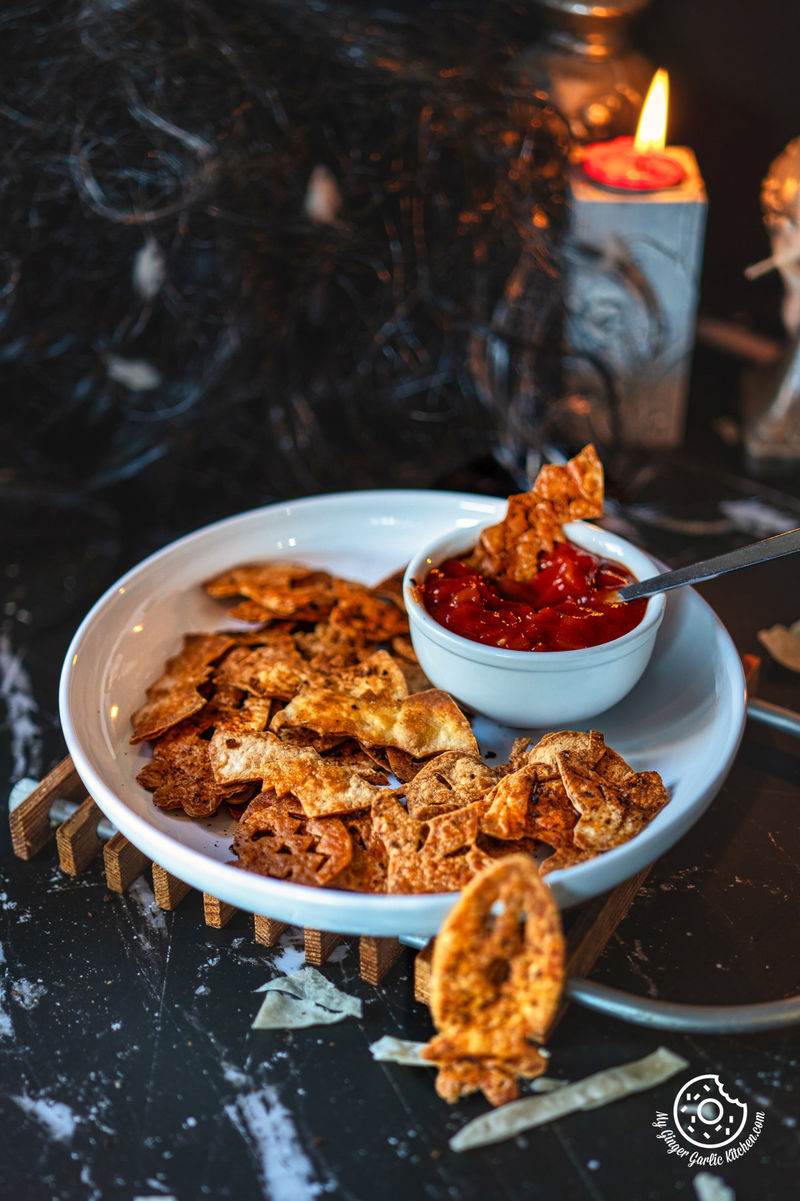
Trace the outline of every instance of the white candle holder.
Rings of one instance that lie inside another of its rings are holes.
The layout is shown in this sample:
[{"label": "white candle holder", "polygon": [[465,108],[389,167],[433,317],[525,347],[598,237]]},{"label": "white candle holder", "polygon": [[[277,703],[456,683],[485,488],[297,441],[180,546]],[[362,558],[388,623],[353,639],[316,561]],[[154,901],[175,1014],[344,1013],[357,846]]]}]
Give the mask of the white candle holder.
[{"label": "white candle holder", "polygon": [[688,382],[701,270],[707,206],[706,188],[691,150],[670,146],[667,152],[684,166],[685,180],[671,188],[648,192],[608,189],[592,182],[578,164],[570,170],[571,223],[566,250],[566,406],[578,437],[587,433],[599,441],[661,449],[679,446],[684,436]]}]

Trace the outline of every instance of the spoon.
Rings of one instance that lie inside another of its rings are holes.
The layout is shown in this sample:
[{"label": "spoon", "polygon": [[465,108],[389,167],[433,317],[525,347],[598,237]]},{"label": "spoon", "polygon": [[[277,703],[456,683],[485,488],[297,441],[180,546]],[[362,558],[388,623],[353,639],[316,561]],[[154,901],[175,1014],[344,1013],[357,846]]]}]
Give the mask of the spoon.
[{"label": "spoon", "polygon": [[623,601],[637,600],[654,594],[715,577],[729,572],[800,551],[800,529],[796,529],[736,549],[721,555],[624,586],[618,592],[619,599]]}]

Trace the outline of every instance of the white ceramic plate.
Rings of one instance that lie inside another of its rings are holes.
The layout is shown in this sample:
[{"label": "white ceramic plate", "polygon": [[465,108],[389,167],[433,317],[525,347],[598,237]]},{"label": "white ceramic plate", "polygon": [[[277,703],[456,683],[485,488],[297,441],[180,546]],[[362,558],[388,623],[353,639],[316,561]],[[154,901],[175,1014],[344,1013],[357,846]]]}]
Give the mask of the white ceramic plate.
[{"label": "white ceramic plate", "polygon": [[[60,713],[69,753],[88,791],[110,820],[142,851],[183,881],[237,907],[299,925],[344,933],[429,935],[436,932],[456,895],[372,896],[301,886],[246,873],[231,864],[232,821],[227,815],[199,821],[158,809],[135,778],[149,752],[129,744],[131,712],[144,700],[145,687],[159,675],[166,658],[178,650],[183,632],[231,628],[223,607],[205,595],[199,584],[222,569],[250,560],[285,556],[372,584],[405,564],[418,546],[454,525],[483,525],[502,517],[506,501],[466,494],[389,490],[328,495],[262,508],[209,526],[168,546],[129,572],[98,601],[78,629],[65,661],[60,685]],[[664,853],[696,821],[721,786],[737,750],[745,721],[745,686],[739,657],[724,627],[698,594],[683,588],[668,594],[666,613],[651,662],[633,693],[594,722],[609,743],[637,769],[659,771],[671,795],[668,805],[637,838],[589,862],[548,876],[559,906],[571,906],[610,889]],[[504,762],[516,734],[476,718],[475,730],[482,753]]]}]

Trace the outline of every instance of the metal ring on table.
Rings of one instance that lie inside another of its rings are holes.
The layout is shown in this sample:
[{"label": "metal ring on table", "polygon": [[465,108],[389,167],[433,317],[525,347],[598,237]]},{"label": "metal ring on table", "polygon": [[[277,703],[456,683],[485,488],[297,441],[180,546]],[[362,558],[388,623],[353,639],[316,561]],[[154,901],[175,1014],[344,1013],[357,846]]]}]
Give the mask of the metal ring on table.
[{"label": "metal ring on table", "polygon": [[738,1005],[695,1005],[670,1002],[641,997],[581,978],[570,977],[565,984],[565,996],[589,1009],[635,1024],[656,1029],[701,1033],[723,1033],[754,1032],[781,1028],[800,1024],[800,994],[776,1001]]},{"label": "metal ring on table", "polygon": [[[691,1033],[733,1033],[754,1032],[782,1028],[800,1024],[800,995],[770,1002],[727,1006],[682,1004],[646,998],[578,977],[568,977],[564,990],[564,997],[591,1010],[634,1024],[657,1029]],[[398,940],[405,945],[420,949],[427,943],[426,937],[404,936]]]}]

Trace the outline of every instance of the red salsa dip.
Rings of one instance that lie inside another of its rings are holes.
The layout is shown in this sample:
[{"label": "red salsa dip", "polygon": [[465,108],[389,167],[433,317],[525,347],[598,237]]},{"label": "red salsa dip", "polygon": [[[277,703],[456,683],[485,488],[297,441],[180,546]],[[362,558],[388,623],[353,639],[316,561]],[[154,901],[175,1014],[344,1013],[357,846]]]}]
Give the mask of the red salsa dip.
[{"label": "red salsa dip", "polygon": [[529,581],[521,582],[508,578],[488,579],[464,559],[451,558],[430,570],[420,590],[425,608],[439,624],[464,638],[505,649],[529,651],[564,651],[594,646],[616,639],[634,628],[643,618],[648,601],[621,602],[615,599],[617,590],[636,578],[620,563],[598,557],[571,542],[561,542],[540,556],[537,574]]}]

